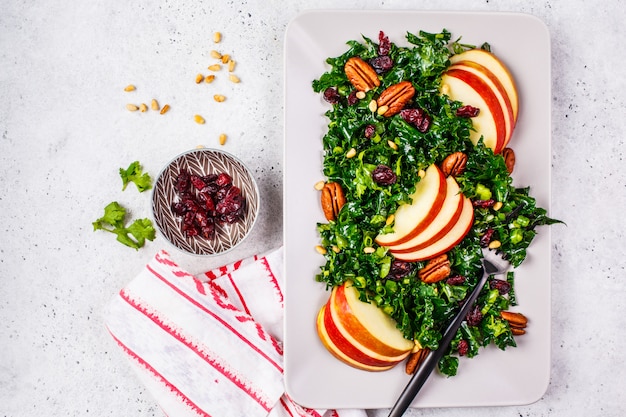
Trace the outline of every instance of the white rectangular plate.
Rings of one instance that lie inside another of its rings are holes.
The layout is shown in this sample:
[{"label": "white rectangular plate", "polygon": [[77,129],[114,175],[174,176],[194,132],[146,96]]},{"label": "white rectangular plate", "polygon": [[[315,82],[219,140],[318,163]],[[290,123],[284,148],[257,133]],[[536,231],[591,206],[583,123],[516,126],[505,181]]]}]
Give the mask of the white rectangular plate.
[{"label": "white rectangular plate", "polygon": [[[329,295],[324,285],[314,280],[325,260],[313,249],[319,241],[315,223],[324,220],[319,201],[319,194],[312,186],[322,178],[322,137],[326,131],[325,111],[331,108],[312,90],[311,82],[328,70],[326,58],[339,56],[347,50],[347,40],[361,40],[361,34],[377,41],[380,29],[396,44],[407,45],[404,35],[422,30],[429,32],[451,31],[453,40],[462,37],[462,43],[478,45],[488,41],[493,52],[508,65],[518,85],[520,104],[519,120],[510,145],[515,150],[517,161],[513,175],[516,186],[529,186],[539,206],[549,209],[550,200],[551,116],[550,38],[546,26],[536,18],[525,14],[502,13],[388,11],[308,11],[294,19],[287,28],[285,40],[285,104],[284,231],[286,284],[285,321],[285,380],[287,393],[301,405],[314,408],[391,408],[409,378],[401,365],[387,372],[375,373],[354,369],[338,361],[322,345],[315,331],[316,314]],[[529,317],[528,334],[517,338],[518,347],[501,351],[494,347],[482,349],[478,357],[461,360],[457,377],[448,378],[436,373],[431,376],[413,403],[412,407],[443,407],[521,405],[537,401],[547,389],[550,375],[550,270],[551,264],[549,227],[541,227],[528,252],[527,260],[516,272],[516,288],[520,311]]]}]

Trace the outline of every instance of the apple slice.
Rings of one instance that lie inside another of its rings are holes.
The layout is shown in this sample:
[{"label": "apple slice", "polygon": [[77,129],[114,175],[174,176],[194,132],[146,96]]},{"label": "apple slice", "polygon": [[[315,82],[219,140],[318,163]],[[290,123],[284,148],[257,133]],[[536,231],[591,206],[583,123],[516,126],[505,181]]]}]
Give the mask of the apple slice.
[{"label": "apple slice", "polygon": [[402,260],[410,262],[426,260],[430,259],[447,252],[464,238],[470,230],[473,224],[474,216],[474,210],[470,199],[463,197],[463,210],[458,220],[452,229],[444,236],[435,243],[424,248],[415,251],[404,253],[392,253],[396,259]]},{"label": "apple slice", "polygon": [[485,145],[495,151],[501,148],[506,141],[506,121],[503,109],[494,92],[481,78],[470,72],[462,69],[454,68],[447,70],[442,77],[442,90],[446,92],[449,98],[480,109],[480,113],[476,117],[472,117],[473,129],[470,133],[470,140],[476,145],[482,136]]},{"label": "apple slice", "polygon": [[403,204],[396,210],[394,227],[392,232],[378,235],[375,240],[379,245],[384,246],[398,245],[407,241],[423,231],[434,219],[438,214],[443,204],[446,193],[446,181],[445,177],[439,168],[434,163],[426,169],[426,175],[417,183],[415,191],[411,196],[412,202],[407,204]]},{"label": "apple slice", "polygon": [[[498,144],[498,148],[493,150],[496,153],[500,153],[511,139],[515,125],[515,118],[513,112],[512,105],[508,95],[499,79],[488,69],[481,65],[471,61],[461,61],[450,66],[448,70],[460,70],[469,72],[481,79],[498,101],[504,114],[505,132],[504,142]],[[481,87],[476,86],[477,89]]]},{"label": "apple slice", "polygon": [[326,303],[320,310],[317,317],[316,326],[319,338],[328,351],[335,357],[341,361],[355,368],[370,371],[384,371],[392,368],[396,364],[389,364],[385,366],[377,366],[367,365],[351,358],[336,346],[331,339],[326,329],[324,322],[327,307]]},{"label": "apple slice", "polygon": [[415,251],[426,247],[433,244],[447,234],[454,226],[457,222],[463,210],[463,195],[460,191],[460,188],[454,177],[450,176],[446,178],[447,186],[447,194],[442,208],[437,216],[429,226],[424,231],[408,241],[398,245],[390,246],[389,249],[391,253],[405,253]]},{"label": "apple slice", "polygon": [[496,56],[492,53],[481,49],[472,49],[453,56],[449,59],[452,65],[462,61],[471,61],[481,65],[491,71],[500,81],[506,91],[511,103],[515,122],[517,122],[519,107],[519,96],[513,76],[506,65]]}]

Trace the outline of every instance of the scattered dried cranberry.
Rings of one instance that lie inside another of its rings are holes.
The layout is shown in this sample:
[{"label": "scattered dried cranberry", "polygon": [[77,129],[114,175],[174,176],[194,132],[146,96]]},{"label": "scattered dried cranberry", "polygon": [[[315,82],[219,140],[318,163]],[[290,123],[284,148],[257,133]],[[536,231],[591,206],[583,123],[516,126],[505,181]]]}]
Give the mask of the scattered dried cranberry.
[{"label": "scattered dried cranberry", "polygon": [[368,124],[365,128],[364,132],[364,136],[369,139],[369,138],[373,137],[376,132],[376,129],[374,125],[370,124]]},{"label": "scattered dried cranberry", "polygon": [[511,284],[508,282],[504,280],[498,279],[492,279],[490,283],[490,288],[493,289],[497,289],[500,295],[503,295],[508,294],[511,288]]},{"label": "scattered dried cranberry", "polygon": [[478,116],[480,109],[469,105],[465,105],[460,107],[456,110],[456,116],[469,118]]},{"label": "scattered dried cranberry", "polygon": [[446,279],[446,284],[451,285],[460,285],[464,283],[466,279],[465,276],[457,274],[458,275],[454,275]]},{"label": "scattered dried cranberry", "polygon": [[495,200],[493,199],[490,199],[486,200],[473,200],[472,203],[474,207],[481,208],[488,208],[492,207],[495,203]]},{"label": "scattered dried cranberry", "polygon": [[491,228],[489,228],[482,237],[481,236],[480,243],[481,247],[487,247],[491,241],[494,233],[495,233],[495,229]]},{"label": "scattered dried cranberry", "polygon": [[357,90],[354,90],[348,95],[347,100],[347,104],[350,106],[355,105],[359,100],[357,96]]},{"label": "scattered dried cranberry", "polygon": [[392,169],[384,165],[378,165],[372,173],[372,179],[379,185],[386,186],[394,184],[396,182],[397,178],[396,174],[392,170]]},{"label": "scattered dried cranberry", "polygon": [[369,60],[370,65],[373,67],[377,74],[381,74],[386,72],[390,70],[393,66],[393,61],[387,54],[382,56],[378,56],[373,58]]},{"label": "scattered dried cranberry", "polygon": [[172,212],[177,216],[182,217],[181,224],[181,230],[186,237],[200,236],[206,239],[212,239],[215,234],[215,223],[235,223],[243,217],[245,204],[245,200],[240,189],[232,184],[232,177],[226,173],[212,174],[204,176],[198,176],[183,170],[175,180],[175,189],[179,199],[171,205]]},{"label": "scattered dried cranberry", "polygon": [[483,315],[480,309],[477,305],[474,305],[473,307],[468,313],[466,317],[466,320],[469,326],[476,326],[482,321],[483,317]]},{"label": "scattered dried cranberry", "polygon": [[466,339],[461,339],[458,344],[458,345],[457,349],[460,356],[464,356],[468,353],[469,349],[469,344]]},{"label": "scattered dried cranberry", "polygon": [[331,104],[335,104],[339,102],[340,98],[341,97],[336,88],[332,87],[329,87],[324,91],[323,96],[326,101]]},{"label": "scattered dried cranberry", "polygon": [[410,274],[413,270],[413,264],[402,260],[394,259],[391,265],[387,278],[395,280],[399,280]]},{"label": "scattered dried cranberry", "polygon": [[427,132],[429,128],[431,123],[431,119],[428,115],[423,109],[415,108],[408,108],[400,111],[400,115],[402,119],[416,127],[421,133]]},{"label": "scattered dried cranberry", "polygon": [[379,56],[384,56],[389,54],[391,47],[391,43],[389,39],[385,34],[383,31],[379,31],[379,37],[378,35],[379,41],[378,49],[377,51]]}]

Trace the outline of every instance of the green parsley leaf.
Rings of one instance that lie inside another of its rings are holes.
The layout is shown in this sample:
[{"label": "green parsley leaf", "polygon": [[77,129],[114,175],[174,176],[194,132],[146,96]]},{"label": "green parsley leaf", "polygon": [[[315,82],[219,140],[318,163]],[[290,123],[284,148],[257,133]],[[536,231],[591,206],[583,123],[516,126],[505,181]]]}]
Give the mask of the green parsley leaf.
[{"label": "green parsley leaf", "polygon": [[151,241],[155,239],[156,233],[151,221],[147,218],[135,220],[130,226],[126,227],[125,225],[126,209],[117,202],[112,202],[105,207],[103,216],[92,223],[94,230],[103,230],[115,234],[119,242],[127,246],[137,250],[144,246],[146,239]]},{"label": "green parsley leaf", "polygon": [[146,191],[152,187],[152,181],[150,175],[142,172],[142,168],[139,161],[133,161],[127,169],[120,168],[119,171],[120,177],[122,178],[123,186],[122,190],[124,191],[129,183],[134,182],[140,192]]}]

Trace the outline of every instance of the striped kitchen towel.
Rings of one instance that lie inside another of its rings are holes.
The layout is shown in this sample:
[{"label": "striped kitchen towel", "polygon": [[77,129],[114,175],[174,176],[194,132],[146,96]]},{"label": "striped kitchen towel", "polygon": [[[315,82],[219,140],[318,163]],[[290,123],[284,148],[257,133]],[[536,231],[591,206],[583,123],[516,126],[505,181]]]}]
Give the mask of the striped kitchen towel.
[{"label": "striped kitchen towel", "polygon": [[105,321],[109,333],[127,357],[140,379],[157,401],[167,417],[209,416],[214,417],[294,417],[299,416],[350,417],[367,417],[364,410],[315,410],[303,408],[296,404],[284,393],[282,357],[282,328],[283,306],[282,247],[270,252],[243,260],[194,276],[178,266],[164,250],[159,251],[140,273],[111,300],[107,307]]}]

